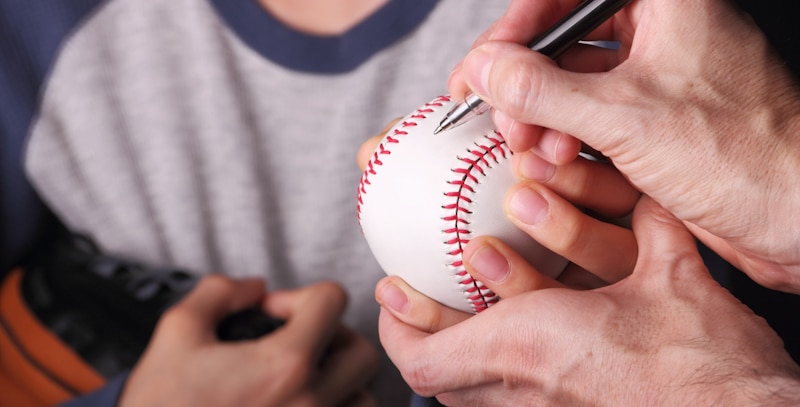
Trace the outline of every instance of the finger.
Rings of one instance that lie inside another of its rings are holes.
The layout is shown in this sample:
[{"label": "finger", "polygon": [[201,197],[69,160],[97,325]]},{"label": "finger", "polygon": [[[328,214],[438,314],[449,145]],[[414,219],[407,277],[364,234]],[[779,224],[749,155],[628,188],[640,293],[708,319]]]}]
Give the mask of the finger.
[{"label": "finger", "polygon": [[[536,36],[542,33],[577,4],[577,0],[564,2],[554,1],[543,1],[527,2],[523,5],[512,4],[501,18],[496,21],[476,39],[471,48],[472,49],[480,46],[488,41],[494,40],[514,42],[520,44],[527,44]],[[448,80],[448,87],[450,94],[457,98],[462,98],[470,91],[462,76],[461,61],[454,68]]]},{"label": "finger", "polygon": [[549,129],[544,128],[538,141],[529,151],[535,153],[540,157],[555,165],[563,165],[571,162],[578,156],[581,151],[581,142],[573,137],[557,130]]},{"label": "finger", "polygon": [[327,400],[332,405],[342,405],[356,394],[360,393],[377,371],[379,366],[378,353],[369,341],[343,326],[334,339],[334,344],[324,360],[319,373],[320,379],[314,383],[312,391],[321,400]]},{"label": "finger", "polygon": [[454,325],[470,317],[471,315],[443,305],[417,291],[400,278],[395,276],[389,276],[380,280],[376,286],[375,292],[376,300],[382,307],[388,310],[397,318],[421,331],[433,333]]},{"label": "finger", "polygon": [[[427,347],[426,340],[431,334],[424,332],[404,323],[385,308],[381,308],[379,316],[379,335],[380,341],[388,356],[401,373],[404,379],[416,393],[424,397],[431,397],[439,393],[443,392],[439,386],[426,380],[433,379],[426,371],[434,370],[438,367],[431,362],[428,356],[430,352],[425,350]],[[450,349],[448,346],[443,349]],[[436,349],[432,345],[431,349]]]},{"label": "finger", "polygon": [[572,289],[581,290],[589,290],[606,286],[610,283],[583,268],[571,262],[559,276],[558,275],[557,281],[566,286]]},{"label": "finger", "polygon": [[509,148],[515,153],[520,153],[532,149],[538,142],[541,137],[544,130],[542,127],[516,121],[501,111],[492,109],[492,117],[496,130],[501,133]]},{"label": "finger", "polygon": [[259,278],[254,278],[234,280],[218,275],[211,275],[201,279],[193,290],[188,293],[186,297],[167,312],[173,323],[180,323],[180,329],[185,332],[185,337],[207,337],[214,334],[216,326],[223,318],[229,315],[256,305],[264,297],[265,289],[265,282]]},{"label": "finger", "polygon": [[516,121],[500,111],[493,110],[493,120],[497,129],[502,135],[510,149],[516,153],[532,151],[549,162],[556,165],[562,165],[570,162],[576,158],[581,150],[581,142],[573,137],[562,132]]},{"label": "finger", "polygon": [[357,155],[357,163],[359,167],[362,171],[365,170],[369,162],[372,157],[375,150],[378,146],[382,138],[382,135],[378,135],[372,137],[363,143],[359,148]]},{"label": "finger", "polygon": [[[512,2],[502,17],[498,20],[476,40],[471,49],[475,49],[490,41],[512,42],[528,48],[531,42],[559,20],[568,14],[578,4],[578,0],[560,1],[522,1]],[[592,41],[605,41],[631,37],[630,30],[631,23],[630,17],[623,9],[586,36],[583,40]],[[462,61],[455,66],[448,80],[448,87],[450,94],[456,97],[461,97],[469,91],[471,87],[464,78]],[[565,63],[570,67],[572,57],[565,55],[561,58],[566,57]],[[606,66],[617,65],[611,63],[603,63],[602,66]],[[588,60],[584,60],[580,65],[586,66]],[[577,72],[585,71],[578,68]]]},{"label": "finger", "polygon": [[380,137],[384,136],[386,132],[387,132],[396,124],[402,119],[402,116],[398,117],[396,117],[390,120],[382,129],[379,134],[375,135]]},{"label": "finger", "polygon": [[466,268],[472,277],[480,281],[499,296],[503,298],[509,298],[525,292],[547,288],[562,287],[564,286],[552,278],[541,273],[511,248],[495,237],[487,236],[480,236],[473,239],[465,246],[463,256]]},{"label": "finger", "polygon": [[[623,86],[630,88],[631,84],[618,83],[610,73],[591,74],[570,72],[559,68],[554,62],[539,54],[522,47],[505,43],[489,42],[467,54],[464,63],[464,76],[469,86],[490,105],[517,121],[554,129],[577,137],[603,151],[603,146],[596,145],[593,140],[584,139],[585,133],[590,132],[600,123],[611,121],[608,114],[613,114],[621,123],[626,117],[617,111],[624,108],[624,104],[609,103],[609,98],[626,96]],[[597,75],[606,75],[602,80],[598,80]]]},{"label": "finger", "polygon": [[[510,322],[503,320],[510,310],[503,308],[504,302],[502,301],[488,309],[458,324],[434,334],[426,333],[406,324],[394,317],[392,313],[382,308],[379,317],[379,334],[381,342],[389,357],[402,374],[404,379],[417,394],[428,397],[489,382],[500,380],[504,369],[497,367],[507,361],[501,361],[496,352],[481,352],[477,350],[494,349],[501,340],[497,335],[503,335],[499,330],[490,329]],[[501,312],[492,312],[496,308]],[[521,309],[522,314],[528,310]]]},{"label": "finger", "polygon": [[463,101],[470,92],[469,88],[464,80],[462,73],[462,62],[458,62],[449,75],[447,82],[448,93],[456,100]]},{"label": "finger", "polygon": [[639,258],[634,276],[638,275],[653,281],[654,287],[664,289],[674,286],[676,280],[697,277],[696,269],[705,269],[699,253],[695,239],[683,223],[649,197],[644,196],[636,208],[633,215],[633,230],[638,241],[639,249]]},{"label": "finger", "polygon": [[361,145],[357,153],[357,163],[362,172],[367,166],[369,161],[372,157],[373,153],[385,135],[385,133],[391,129],[402,117],[398,117],[388,122],[378,134],[371,137]]},{"label": "finger", "polygon": [[608,282],[617,281],[629,275],[636,263],[637,245],[634,235],[628,229],[598,220],[577,209],[574,205],[549,189],[537,183],[522,183],[510,189],[507,204],[507,209],[513,223],[542,245],[589,271]]},{"label": "finger", "polygon": [[578,206],[590,209],[594,212],[608,218],[615,218],[625,216],[632,212],[641,195],[620,172],[610,164],[582,158],[577,159],[567,164],[559,166],[554,165],[533,152],[529,151],[519,154],[515,154],[513,158],[513,165],[516,175],[521,178],[542,183],[567,200]]},{"label": "finger", "polygon": [[[450,95],[457,99],[464,99],[470,91],[463,78],[461,69],[462,65],[462,61],[459,61],[453,68],[448,78],[447,84]],[[497,20],[485,31],[479,35],[473,43],[470,49],[473,49],[488,41],[495,35],[495,31],[502,20]]]},{"label": "finger", "polygon": [[[640,246],[641,257],[658,257],[657,254],[670,253],[679,256],[689,255],[697,251],[694,238],[682,222],[652,199],[644,195],[634,211],[633,220],[633,231],[641,241]],[[689,241],[689,247],[685,247]],[[682,250],[678,253],[676,249]]]},{"label": "finger", "polygon": [[337,284],[330,282],[323,282],[292,291],[285,291],[272,293],[265,299],[265,306],[270,314],[286,320],[286,324],[272,335],[281,335],[290,346],[311,351],[309,355],[316,360],[320,358],[323,352],[328,346],[334,334],[338,329],[340,324],[340,319],[347,305],[347,298],[343,289]]}]

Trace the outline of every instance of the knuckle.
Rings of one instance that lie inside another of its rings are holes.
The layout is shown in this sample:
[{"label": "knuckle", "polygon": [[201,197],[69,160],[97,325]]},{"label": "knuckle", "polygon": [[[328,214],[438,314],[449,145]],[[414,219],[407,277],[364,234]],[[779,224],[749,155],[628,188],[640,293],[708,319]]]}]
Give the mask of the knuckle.
[{"label": "knuckle", "polygon": [[282,361],[283,367],[283,374],[277,379],[281,382],[279,388],[292,389],[299,391],[307,387],[314,372],[314,369],[311,356],[304,352],[295,351],[295,352],[290,351],[285,354]]},{"label": "knuckle", "polygon": [[498,70],[491,76],[495,91],[496,104],[508,115],[517,120],[535,117],[540,105],[539,101],[543,90],[544,81],[540,75],[532,75],[530,70],[524,68],[529,64],[513,61],[509,64],[501,64]]},{"label": "knuckle", "polygon": [[570,185],[575,188],[573,195],[581,197],[591,193],[596,185],[603,185],[603,175],[600,171],[596,171],[590,166],[585,165],[581,166],[573,166],[569,167],[570,171],[568,180]]},{"label": "knuckle", "polygon": [[162,338],[179,336],[181,333],[186,331],[188,326],[191,325],[195,317],[191,310],[185,307],[179,305],[170,308],[161,316],[157,323],[154,335]]},{"label": "knuckle", "polygon": [[402,370],[404,379],[412,390],[416,393],[424,397],[431,397],[435,395],[433,383],[429,380],[430,374],[426,365],[417,363],[410,367],[403,372]]},{"label": "knuckle", "polygon": [[326,303],[330,304],[332,307],[335,306],[341,309],[346,308],[348,301],[348,297],[346,292],[342,286],[335,282],[331,281],[319,282],[314,287],[316,297],[317,296],[324,299]]},{"label": "knuckle", "polygon": [[184,307],[179,305],[167,309],[161,317],[159,321],[159,325],[166,327],[174,325],[189,318],[189,311]]},{"label": "knuckle", "polygon": [[571,219],[561,219],[559,223],[559,228],[558,239],[553,244],[555,250],[561,253],[568,253],[579,252],[584,249],[585,241],[585,235],[584,231],[586,222],[584,217],[580,216]]},{"label": "knuckle", "polygon": [[211,274],[200,279],[196,288],[197,291],[212,292],[226,292],[234,290],[235,284],[233,280],[218,274]]},{"label": "knuckle", "polygon": [[431,333],[436,332],[440,330],[442,325],[442,314],[437,309],[436,311],[427,313],[421,317],[426,318],[426,331]]}]

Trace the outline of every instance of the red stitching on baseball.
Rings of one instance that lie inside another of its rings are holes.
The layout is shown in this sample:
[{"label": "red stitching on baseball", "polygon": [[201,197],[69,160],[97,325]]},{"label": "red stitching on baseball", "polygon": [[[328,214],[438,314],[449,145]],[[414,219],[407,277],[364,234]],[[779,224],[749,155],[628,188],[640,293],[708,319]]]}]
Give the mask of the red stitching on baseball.
[{"label": "red stitching on baseball", "polygon": [[473,188],[468,184],[460,180],[456,180],[454,181],[447,181],[452,185],[456,185],[471,192],[475,192]]},{"label": "red stitching on baseball", "polygon": [[[469,242],[470,230],[466,227],[471,223],[463,216],[473,213],[466,207],[473,203],[472,198],[467,195],[476,193],[474,185],[480,184],[478,176],[486,176],[486,170],[492,168],[492,163],[499,163],[500,159],[507,159],[512,153],[507,147],[501,134],[495,131],[493,134],[484,136],[488,144],[476,144],[476,148],[468,150],[468,157],[458,157],[465,166],[451,170],[458,178],[448,181],[448,184],[457,188],[458,192],[446,192],[444,196],[455,201],[441,206],[452,213],[441,218],[447,222],[452,222],[453,226],[443,231],[449,238],[445,243],[452,248],[446,254],[457,258],[449,264],[455,269],[456,275],[475,311],[480,312],[499,301],[499,297],[479,281],[472,278],[465,269],[461,258],[464,246]],[[391,154],[391,145],[400,143],[407,132],[400,129],[419,125],[418,121],[426,119],[428,114],[435,112],[434,107],[440,107],[452,99],[448,96],[440,96],[417,110],[404,121],[397,125],[392,133],[386,135],[368,163],[359,183],[357,201],[357,218],[361,221],[361,207],[364,203],[363,198],[367,193],[372,177],[377,176],[383,163],[379,156]]]},{"label": "red stitching on baseball", "polygon": [[500,162],[500,158],[505,159],[512,154],[510,150],[506,151],[507,147],[501,134],[496,131],[492,134],[484,136],[486,142],[482,144],[476,143],[474,148],[467,150],[467,156],[457,158],[465,165],[451,170],[458,178],[447,181],[448,184],[457,187],[457,191],[445,192],[445,196],[454,201],[443,204],[444,209],[453,211],[453,213],[442,218],[446,221],[455,223],[452,227],[442,231],[451,237],[444,242],[448,245],[457,245],[457,249],[451,250],[449,254],[459,256],[458,260],[452,262],[450,266],[456,270],[455,274],[460,278],[459,282],[472,306],[476,312],[480,312],[499,301],[499,297],[479,281],[472,278],[465,269],[460,256],[463,252],[463,247],[470,241],[471,230],[461,225],[470,223],[458,214],[471,214],[469,207],[474,202],[470,196],[476,192],[474,185],[480,184],[480,177],[486,176],[487,171]]},{"label": "red stitching on baseball", "polygon": [[[473,182],[477,184],[479,183],[477,177],[471,174],[471,172],[462,168],[457,168],[452,170],[453,172],[462,173],[467,177],[468,177],[468,180]],[[463,179],[462,182],[464,181]]]},{"label": "red stitching on baseball", "polygon": [[444,220],[449,222],[452,221],[459,223],[469,224],[470,222],[467,220],[458,216],[458,214],[453,214],[455,215],[449,215],[442,218]]},{"label": "red stitching on baseball", "polygon": [[[357,199],[357,218],[360,224],[363,201],[363,195],[367,193],[367,186],[371,184],[370,176],[377,176],[377,167],[382,166],[383,162],[379,158],[380,155],[391,155],[390,144],[398,144],[404,135],[405,137],[408,133],[399,129],[402,128],[417,126],[417,122],[410,120],[403,120],[395,129],[391,134],[387,134],[381,142],[373,155],[372,159],[368,163],[363,173],[359,183]],[[432,101],[427,103],[408,117],[411,119],[423,119],[427,118],[426,114],[434,112],[434,107],[441,107],[452,99],[448,96],[439,96]]]}]

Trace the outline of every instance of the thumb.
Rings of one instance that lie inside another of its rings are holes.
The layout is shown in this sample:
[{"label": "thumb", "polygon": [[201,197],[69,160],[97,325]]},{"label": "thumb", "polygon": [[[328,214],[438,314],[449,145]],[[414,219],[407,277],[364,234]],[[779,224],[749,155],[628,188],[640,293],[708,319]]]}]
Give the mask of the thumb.
[{"label": "thumb", "polygon": [[616,75],[609,73],[576,73],[562,69],[545,56],[518,44],[493,41],[477,47],[468,54],[463,63],[463,76],[469,87],[487,103],[515,121],[550,128],[575,136],[595,148],[602,151],[601,146],[593,145],[592,134],[604,135],[604,142],[610,141],[608,130],[603,128],[602,123],[615,123],[618,128],[620,122],[612,117],[622,117],[624,103],[609,103],[609,95],[621,95],[618,90],[610,93],[604,89],[615,90]]},{"label": "thumb", "polygon": [[188,316],[187,321],[194,321],[185,325],[184,330],[194,330],[195,334],[202,335],[213,331],[220,320],[229,315],[256,305],[265,297],[265,282],[259,278],[251,278],[235,280],[218,275],[210,275],[201,279],[195,288],[180,302],[173,307],[172,313],[178,313]]},{"label": "thumb", "polygon": [[397,117],[388,122],[379,133],[373,136],[363,143],[358,150],[356,160],[359,167],[362,171],[365,170],[377,147],[379,145],[383,138],[389,130],[403,118],[401,117]]},{"label": "thumb", "polygon": [[671,281],[683,280],[682,276],[686,277],[699,276],[698,269],[707,274],[707,270],[697,248],[696,240],[683,223],[673,215],[648,196],[643,196],[633,212],[633,230],[637,240],[639,253],[636,266],[633,275],[655,277],[661,287],[672,285]]}]

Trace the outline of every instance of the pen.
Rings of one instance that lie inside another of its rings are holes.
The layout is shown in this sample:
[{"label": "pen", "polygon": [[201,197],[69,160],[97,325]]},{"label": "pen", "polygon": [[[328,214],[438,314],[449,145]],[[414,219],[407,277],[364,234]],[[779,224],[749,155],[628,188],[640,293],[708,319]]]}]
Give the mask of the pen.
[{"label": "pen", "polygon": [[[579,41],[625,6],[631,0],[585,0],[566,16],[560,20],[553,26],[530,43],[528,47],[549,57],[554,60],[570,47]],[[470,94],[464,101],[450,110],[434,131],[435,134],[463,123],[473,117],[484,113],[489,107],[476,94]]]}]

